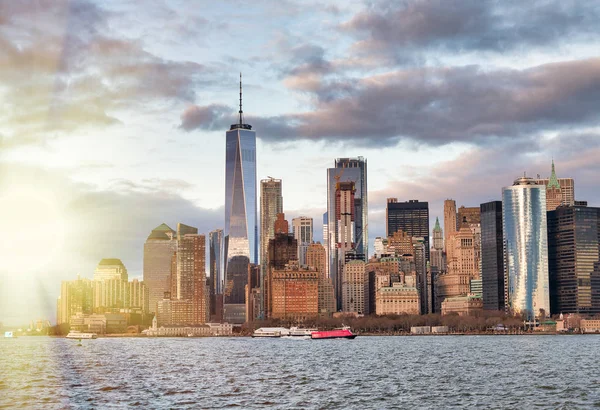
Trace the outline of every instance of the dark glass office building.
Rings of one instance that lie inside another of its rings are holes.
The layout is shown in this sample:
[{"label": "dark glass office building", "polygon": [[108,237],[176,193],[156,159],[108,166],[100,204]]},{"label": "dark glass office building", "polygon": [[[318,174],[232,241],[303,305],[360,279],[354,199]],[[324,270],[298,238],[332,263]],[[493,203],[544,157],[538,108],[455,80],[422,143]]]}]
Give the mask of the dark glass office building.
[{"label": "dark glass office building", "polygon": [[429,226],[429,213],[428,202],[421,202],[417,200],[412,200],[405,202],[398,202],[396,198],[388,198],[386,214],[386,228],[387,236],[391,236],[397,231],[402,230],[412,237],[420,237],[424,238],[426,251],[426,259],[430,262]]},{"label": "dark glass office building", "polygon": [[548,236],[551,313],[556,314],[563,313],[600,314],[600,269],[598,269],[600,261],[600,208],[590,207],[578,203],[574,206],[559,206],[556,210],[548,212]]},{"label": "dark glass office building", "polygon": [[480,205],[481,227],[481,261],[483,305],[485,310],[504,310],[504,267],[503,244],[502,213],[502,201],[492,201]]}]

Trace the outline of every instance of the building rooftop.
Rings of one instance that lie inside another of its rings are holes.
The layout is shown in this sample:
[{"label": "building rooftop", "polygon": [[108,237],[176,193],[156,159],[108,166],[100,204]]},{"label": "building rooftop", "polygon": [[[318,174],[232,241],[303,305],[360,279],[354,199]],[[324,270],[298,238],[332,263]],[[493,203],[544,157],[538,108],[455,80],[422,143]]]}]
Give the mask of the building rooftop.
[{"label": "building rooftop", "polygon": [[115,265],[124,266],[124,265],[120,259],[114,258],[105,258],[101,260],[98,265],[101,266],[110,266]]}]

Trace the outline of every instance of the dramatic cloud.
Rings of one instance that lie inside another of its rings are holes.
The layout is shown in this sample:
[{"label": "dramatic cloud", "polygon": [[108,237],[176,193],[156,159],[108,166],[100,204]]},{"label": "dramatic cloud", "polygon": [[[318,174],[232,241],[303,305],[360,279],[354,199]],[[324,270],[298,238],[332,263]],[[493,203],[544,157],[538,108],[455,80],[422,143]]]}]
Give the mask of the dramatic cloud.
[{"label": "dramatic cloud", "polygon": [[567,43],[575,37],[583,39],[596,37],[600,32],[600,10],[595,2],[564,1],[560,2],[541,0],[524,2],[516,0],[503,1],[471,0],[413,0],[409,1],[388,1],[378,2],[356,15],[349,21],[341,25],[341,29],[358,37],[360,41],[355,44],[355,50],[370,54],[380,52],[393,56],[398,60],[405,60],[410,53],[418,53],[428,49],[439,49],[449,51],[461,51],[468,50],[501,52],[528,47],[543,47]]},{"label": "dramatic cloud", "polygon": [[181,121],[180,128],[189,131],[197,128],[201,128],[209,130],[223,130],[227,121],[231,121],[231,113],[235,111],[231,108],[223,105],[214,104],[207,106],[201,107],[194,105],[188,107],[181,116]]},{"label": "dramatic cloud", "polygon": [[184,61],[170,61],[148,52],[140,40],[126,38],[112,30],[111,19],[116,18],[111,12],[87,1],[21,1],[0,3],[0,14],[6,17],[0,23],[0,77],[3,81],[0,93],[7,105],[0,115],[3,131],[11,146],[40,142],[83,128],[96,130],[123,122],[123,111],[135,108],[140,112],[155,108],[157,104],[192,103],[196,98],[196,86],[209,86],[221,75],[201,64]]},{"label": "dramatic cloud", "polygon": [[[363,78],[354,82],[323,82],[315,93],[316,103],[313,111],[272,117],[248,118],[257,130],[259,137],[271,141],[282,141],[296,139],[350,141],[360,144],[378,143],[383,146],[396,144],[399,140],[406,139],[426,144],[441,145],[457,141],[481,143],[494,139],[527,137],[546,131],[569,127],[595,126],[600,124],[597,108],[600,97],[600,58],[543,65],[524,70],[507,70],[487,71],[475,66],[444,68],[424,68],[400,70],[381,75]],[[232,111],[221,107],[208,106],[189,109],[182,117],[182,127],[188,131],[194,128],[214,129],[215,125],[223,128],[222,113]],[[194,121],[188,120],[188,113],[196,113]]]},{"label": "dramatic cloud", "polygon": [[528,176],[548,178],[550,174],[550,162],[553,155],[558,158],[556,164],[558,177],[571,177],[575,179],[575,190],[576,200],[584,200],[595,206],[600,203],[597,178],[600,173],[600,163],[597,159],[600,155],[600,131],[584,135],[567,132],[560,134],[553,138],[524,143],[513,141],[496,147],[474,147],[454,160],[441,162],[434,165],[424,164],[416,169],[403,167],[402,178],[390,182],[385,189],[377,190],[369,192],[370,229],[371,237],[385,235],[385,207],[387,197],[397,197],[399,201],[417,199],[429,202],[432,228],[436,216],[443,218],[443,200],[450,198],[455,199],[458,206],[478,206],[482,203],[494,200],[501,200],[501,188],[512,185],[514,180],[525,172]]}]

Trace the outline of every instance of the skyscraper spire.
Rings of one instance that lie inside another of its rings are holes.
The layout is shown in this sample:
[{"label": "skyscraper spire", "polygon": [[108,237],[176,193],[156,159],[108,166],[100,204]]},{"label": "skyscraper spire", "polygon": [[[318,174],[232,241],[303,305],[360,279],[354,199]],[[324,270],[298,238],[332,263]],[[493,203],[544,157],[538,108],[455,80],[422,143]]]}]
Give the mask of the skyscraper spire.
[{"label": "skyscraper spire", "polygon": [[239,103],[239,124],[241,127],[243,123],[243,119],[242,100],[242,74],[240,71],[240,84]]},{"label": "skyscraper spire", "polygon": [[548,184],[547,189],[551,189],[553,188],[561,190],[560,189],[560,185],[558,181],[558,179],[556,175],[554,162],[552,158],[551,175]]},{"label": "skyscraper spire", "polygon": [[242,73],[240,72],[239,95],[239,109],[238,113],[239,117],[237,122],[236,123],[231,125],[230,130],[240,129],[251,130],[252,126],[244,123],[242,104]]},{"label": "skyscraper spire", "polygon": [[441,228],[439,223],[439,219],[440,218],[436,217],[436,221],[434,229],[434,231],[441,231]]}]

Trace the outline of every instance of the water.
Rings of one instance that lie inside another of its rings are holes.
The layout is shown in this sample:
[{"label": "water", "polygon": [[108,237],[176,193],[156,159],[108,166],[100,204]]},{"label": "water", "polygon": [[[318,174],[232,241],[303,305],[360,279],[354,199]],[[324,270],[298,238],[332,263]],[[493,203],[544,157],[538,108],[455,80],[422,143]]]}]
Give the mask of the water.
[{"label": "water", "polygon": [[522,408],[577,408],[600,407],[600,336],[445,336],[423,337],[359,337],[354,340],[280,340],[237,338],[126,338],[83,340],[80,348],[74,340],[36,337],[0,340],[0,408],[122,408],[127,407],[160,408],[219,408],[228,407],[251,408],[320,408],[337,409],[428,408],[432,409],[468,407],[505,409]]}]

